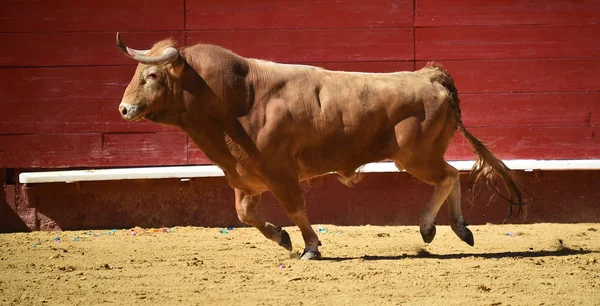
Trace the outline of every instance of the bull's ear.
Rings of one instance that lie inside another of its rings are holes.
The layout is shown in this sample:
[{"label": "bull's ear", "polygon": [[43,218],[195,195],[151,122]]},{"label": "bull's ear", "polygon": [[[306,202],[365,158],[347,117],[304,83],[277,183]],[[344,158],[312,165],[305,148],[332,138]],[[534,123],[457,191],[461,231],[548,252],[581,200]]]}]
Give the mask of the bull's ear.
[{"label": "bull's ear", "polygon": [[179,78],[182,76],[185,65],[185,61],[182,56],[179,56],[179,58],[173,62],[169,64],[168,65],[169,73],[173,76],[177,78]]}]

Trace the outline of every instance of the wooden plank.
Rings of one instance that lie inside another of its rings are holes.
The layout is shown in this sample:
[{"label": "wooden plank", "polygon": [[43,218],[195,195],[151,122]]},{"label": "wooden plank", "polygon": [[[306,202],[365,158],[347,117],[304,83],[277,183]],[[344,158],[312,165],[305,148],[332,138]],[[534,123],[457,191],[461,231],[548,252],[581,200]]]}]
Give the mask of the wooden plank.
[{"label": "wooden plank", "polygon": [[55,0],[33,1],[10,0],[2,2],[2,10],[0,14],[0,27],[3,32],[77,32],[100,31],[145,31],[184,30],[184,0],[164,1],[165,0],[117,1],[91,0],[82,1],[70,0]]},{"label": "wooden plank", "polygon": [[428,1],[417,0],[416,9],[415,26],[449,26],[472,25],[515,25],[530,24],[579,25],[600,23],[600,2],[593,0],[568,0],[546,1],[514,0],[498,0],[494,1],[482,0],[457,0],[450,2],[438,0]]},{"label": "wooden plank", "polygon": [[[126,87],[134,76],[135,66],[91,66],[89,67],[59,67],[27,68],[0,68],[0,102],[7,101],[42,101],[71,99],[76,100],[105,99],[109,102],[119,103]],[[315,63],[314,65],[337,70],[380,72],[387,72],[401,70],[413,70],[414,62],[337,62]]]},{"label": "wooden plank", "polygon": [[90,133],[77,133],[75,134],[38,134],[16,135],[0,135],[0,168],[50,168],[83,167],[141,166],[180,165],[187,164],[187,152],[186,135],[179,133],[110,134]]},{"label": "wooden plank", "polygon": [[82,133],[101,132],[102,128],[102,124],[101,101],[93,100],[88,101],[73,101],[19,102],[8,102],[0,103],[0,134],[52,133]]},{"label": "wooden plank", "polygon": [[308,64],[314,65],[326,69],[340,71],[367,72],[386,72],[409,71],[414,71],[414,61],[398,61],[380,62],[374,61],[370,62],[356,61],[353,62],[332,62]]},{"label": "wooden plank", "polygon": [[209,0],[186,0],[186,30],[228,29],[282,29],[297,28],[301,29],[314,28],[341,28],[413,26],[413,0],[382,0],[365,2],[360,0],[323,1],[312,0],[299,2],[290,0],[278,1],[253,1],[235,0],[231,1]]},{"label": "wooden plank", "polygon": [[72,67],[18,68],[0,68],[0,102],[7,101],[42,101],[72,99],[77,100],[109,99],[113,101],[120,101],[126,87],[134,75],[135,66],[99,66],[95,67]]},{"label": "wooden plank", "polygon": [[[595,77],[600,68],[600,59],[550,59],[536,60],[532,59],[524,60],[485,60],[463,61],[445,61],[441,62],[453,77],[460,93],[495,93],[526,92],[553,92],[576,91],[600,91],[600,86]],[[424,67],[426,62],[418,61],[416,65],[417,69]]]},{"label": "wooden plank", "polygon": [[179,129],[154,123],[146,120],[131,122],[122,119],[118,110],[118,106],[120,102],[120,99],[112,101],[105,101],[102,105],[101,109],[102,119],[102,131],[106,133],[123,133],[146,132],[180,132]]},{"label": "wooden plank", "polygon": [[[596,126],[588,127],[534,127],[500,128],[493,127],[487,128],[468,128],[469,132],[487,144],[490,151],[500,159],[581,159],[600,158],[600,127]],[[475,157],[471,148],[462,135],[457,133],[451,146],[445,156],[449,160],[469,160]]]},{"label": "wooden plank", "polygon": [[99,133],[79,133],[77,134],[40,134],[18,135],[0,135],[0,168],[61,168],[73,166],[82,166],[95,165],[93,156],[102,150],[102,135]]},{"label": "wooden plank", "polygon": [[103,134],[103,150],[94,156],[96,166],[108,165],[113,166],[137,166],[160,165],[184,165],[187,161],[187,142],[185,134],[181,133],[121,133],[117,134]]},{"label": "wooden plank", "polygon": [[187,146],[188,150],[188,159],[187,164],[192,165],[200,165],[213,164],[213,162],[209,160],[207,156],[194,144],[192,140],[188,137],[187,142],[188,142]]},{"label": "wooden plank", "polygon": [[[126,57],[117,49],[115,39],[116,32],[76,33],[0,33],[0,41],[11,48],[0,48],[0,66],[22,67],[33,66],[78,66],[101,65],[135,65],[135,61]],[[157,41],[170,37],[176,39],[181,46],[184,42],[183,32],[131,32],[122,34],[122,40],[134,49],[149,49]]]},{"label": "wooden plank", "polygon": [[318,62],[359,61],[402,61],[414,59],[413,36],[413,29],[408,27],[401,28],[369,28],[358,31],[354,29],[294,30],[254,30],[218,31],[202,31],[186,32],[186,43],[190,45],[201,42],[220,45],[233,51],[243,56],[285,62],[297,63]]},{"label": "wooden plank", "polygon": [[[492,153],[502,159],[581,159],[600,158],[600,127],[596,126],[579,127],[573,126],[565,126],[561,127],[467,127],[468,131],[487,144]],[[471,148],[462,135],[457,132],[449,149],[445,156],[446,160],[473,160],[475,156]],[[188,164],[213,164],[189,139],[188,146]]]},{"label": "wooden plank", "polygon": [[[40,134],[18,135],[0,135],[0,168],[38,168],[129,166],[160,165],[205,164],[210,162],[204,159],[199,151],[189,152],[185,134],[178,133],[116,134],[104,134],[104,148],[101,134],[80,133],[76,134]],[[488,144],[491,151],[498,157],[504,159],[577,159],[600,158],[598,151],[600,127],[552,127],[518,128],[469,128],[470,132]],[[462,136],[456,135],[453,143],[445,157],[450,160],[469,160],[474,158],[472,151]]]},{"label": "wooden plank", "polygon": [[600,114],[600,92],[572,92],[570,93],[544,93],[482,94],[468,94],[460,95],[463,122],[468,126],[489,127],[564,126],[583,126],[596,125],[600,123],[597,114]]},{"label": "wooden plank", "polygon": [[600,26],[587,25],[583,26],[528,26],[450,27],[416,28],[416,60],[423,60],[437,59],[442,60],[481,59],[504,59],[513,58],[517,59],[534,58],[565,58],[600,57],[600,42],[595,38],[600,37]]}]

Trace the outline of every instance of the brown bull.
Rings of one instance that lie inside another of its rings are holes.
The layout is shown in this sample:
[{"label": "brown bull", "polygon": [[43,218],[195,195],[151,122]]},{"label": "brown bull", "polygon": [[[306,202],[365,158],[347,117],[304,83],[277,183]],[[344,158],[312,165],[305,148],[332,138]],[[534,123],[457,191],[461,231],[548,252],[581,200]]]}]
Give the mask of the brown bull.
[{"label": "brown bull", "polygon": [[177,48],[172,40],[159,41],[149,50],[137,50],[126,47],[117,34],[117,45],[125,55],[139,62],[134,75],[123,96],[119,111],[124,119],[132,121],[146,119],[156,123],[178,127],[186,132],[207,157],[223,170],[229,183],[235,190],[235,205],[240,221],[255,227],[267,238],[292,251],[289,233],[263,219],[256,211],[262,192],[269,190],[280,201],[290,219],[300,228],[305,244],[302,260],[320,258],[318,248],[320,242],[307,217],[300,182],[333,172],[346,184],[354,183],[358,167],[367,163],[388,159],[418,179],[434,186],[434,191],[420,218],[420,233],[427,244],[434,239],[436,215],[444,201],[448,201],[451,228],[468,245],[474,245],[473,235],[466,225],[461,212],[461,192],[457,170],[443,159],[457,127],[467,139],[478,158],[471,172],[471,184],[482,178],[494,184],[503,183],[509,194],[507,198],[512,204],[521,204],[521,195],[509,169],[478,140],[467,131],[462,123],[458,96],[453,80],[438,64],[431,63],[416,72],[370,73],[338,72],[310,66],[280,64],[262,60],[245,58],[218,46],[203,44]]}]

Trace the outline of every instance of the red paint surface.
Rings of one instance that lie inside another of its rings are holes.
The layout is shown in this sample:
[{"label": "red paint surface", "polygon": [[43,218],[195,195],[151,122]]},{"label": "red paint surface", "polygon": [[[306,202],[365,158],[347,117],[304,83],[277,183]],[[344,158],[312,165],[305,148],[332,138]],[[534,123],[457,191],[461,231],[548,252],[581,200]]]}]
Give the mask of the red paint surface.
[{"label": "red paint surface", "polygon": [[[480,128],[468,128],[469,132],[487,144],[493,154],[502,159],[591,159],[598,158],[600,143],[600,127],[596,126],[586,127],[576,127],[564,126],[562,127],[540,127],[496,128],[492,127]],[[471,160],[475,158],[471,148],[463,137],[457,134],[445,157],[450,160],[456,159],[461,160],[467,159]]]},{"label": "red paint surface", "polygon": [[[115,39],[116,32],[78,32],[74,33],[0,33],[0,41],[12,48],[0,48],[0,66],[79,66],[102,65],[134,65],[135,61],[126,57],[117,49]],[[146,32],[122,33],[121,37],[124,42],[135,49],[149,49],[156,41],[171,37],[175,38],[182,46],[184,41],[183,34],[179,32],[161,32]]]},{"label": "red paint surface", "polygon": [[[107,99],[119,103],[125,89],[132,77],[136,66],[91,66],[89,67],[55,67],[33,68],[2,68],[0,75],[0,103],[4,101],[40,101],[71,100],[90,100]],[[53,113],[47,113],[49,117]]]},{"label": "red paint surface", "polygon": [[38,134],[16,135],[0,135],[0,168],[54,168],[77,167],[138,166],[173,165],[182,165],[187,163],[187,137],[182,133],[142,133],[128,134],[124,133],[114,134],[86,133],[79,133],[75,134]]},{"label": "red paint surface", "polygon": [[[101,108],[102,105],[100,101],[90,100],[88,101],[68,101],[4,102],[0,103],[0,134],[24,134],[47,133],[87,133],[100,131],[103,123]],[[47,115],[52,113],[52,117]]]},{"label": "red paint surface", "polygon": [[118,1],[88,0],[84,1],[70,0],[12,1],[3,1],[0,16],[0,27],[3,32],[74,32],[97,31],[134,31],[183,30],[184,24],[183,0],[164,1],[160,0],[130,0]]},{"label": "red paint surface", "polygon": [[80,133],[76,134],[42,134],[20,135],[0,135],[0,168],[33,168],[44,167],[49,168],[54,167],[59,168],[82,165],[89,165],[91,156],[102,150],[102,134]]},{"label": "red paint surface", "polygon": [[[478,60],[442,61],[443,66],[448,69],[455,82],[460,93],[517,93],[528,92],[532,93],[547,92],[576,92],[587,91],[596,92],[600,91],[600,86],[593,76],[600,70],[600,57],[591,59],[536,59]],[[417,70],[424,67],[426,62],[417,61],[416,66]]]},{"label": "red paint surface", "polygon": [[361,0],[323,1],[312,0],[299,2],[291,0],[275,1],[253,1],[235,0],[231,1],[209,0],[186,0],[187,21],[186,29],[191,30],[222,29],[262,29],[317,28],[321,29],[328,28],[386,27],[413,26],[413,0],[393,0],[373,1],[368,4]]},{"label": "red paint surface", "polygon": [[188,164],[193,165],[197,165],[212,164],[212,163],[202,151],[194,144],[192,140],[188,137],[188,146],[187,144],[188,152]]},{"label": "red paint surface", "polygon": [[533,26],[499,26],[477,27],[444,27],[416,28],[416,60],[428,60],[432,59],[443,60],[511,59],[515,58],[524,59],[590,57],[595,58],[600,57],[600,42],[595,38],[600,37],[600,26],[585,25],[581,26],[568,26],[562,25],[542,26],[537,25]]},{"label": "red paint surface", "polygon": [[291,30],[249,30],[227,31],[200,31],[186,32],[186,43],[190,45],[201,42],[221,45],[243,56],[277,61],[302,63],[311,62],[360,61],[401,61],[414,59],[413,30],[410,26],[399,28],[364,28],[359,31],[355,29],[313,29]]},{"label": "red paint surface", "polygon": [[[5,184],[3,183],[13,179],[12,177],[9,179],[5,169],[0,169],[0,180],[3,184],[0,187],[0,233],[24,231],[28,231],[29,229],[27,225],[19,213],[18,213],[16,193],[15,192],[17,188],[14,184]],[[33,221],[35,225],[35,218]]]},{"label": "red paint surface", "polygon": [[539,127],[574,126],[587,126],[599,124],[597,113],[600,114],[600,92],[552,92],[550,93],[518,93],[460,94],[463,121],[467,126],[490,127],[514,127],[535,126]]},{"label": "red paint surface", "polygon": [[103,134],[103,146],[101,154],[94,155],[97,165],[132,166],[161,165],[163,164],[178,165],[184,165],[187,161],[187,137],[182,133],[136,133],[132,134],[121,133],[117,134]]},{"label": "red paint surface", "polygon": [[445,26],[468,25],[519,25],[523,24],[532,25],[551,24],[564,25],[598,24],[600,20],[600,2],[593,0],[554,0],[542,1],[520,0],[455,0],[451,2],[436,0],[416,0],[415,26]]}]

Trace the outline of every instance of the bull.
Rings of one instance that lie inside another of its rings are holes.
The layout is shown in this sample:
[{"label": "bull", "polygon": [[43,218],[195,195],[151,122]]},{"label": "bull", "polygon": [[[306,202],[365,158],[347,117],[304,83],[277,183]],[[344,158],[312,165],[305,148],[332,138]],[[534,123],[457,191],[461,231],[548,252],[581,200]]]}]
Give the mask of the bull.
[{"label": "bull", "polygon": [[435,188],[420,217],[419,228],[424,242],[430,243],[436,235],[435,218],[444,201],[448,202],[450,227],[460,239],[473,247],[475,241],[461,213],[461,191],[458,171],[444,160],[444,155],[457,128],[471,146],[477,158],[470,174],[470,187],[478,181],[490,182],[497,193],[503,188],[504,197],[513,205],[521,205],[521,192],[512,171],[488,150],[484,144],[467,131],[461,120],[460,102],[454,81],[441,65],[431,62],[419,70],[388,73],[368,73],[333,71],[314,66],[282,64],[260,59],[246,58],[219,46],[204,43],[179,48],[171,38],[159,41],[146,51],[128,48],[116,33],[117,48],[126,56],[138,62],[135,72],[124,93],[118,109],[123,119],[130,121],[145,120],[178,128],[185,132],[213,163],[222,169],[229,184],[235,191],[235,208],[240,221],[257,229],[265,236],[291,252],[292,246],[289,234],[283,229],[264,220],[257,212],[261,194],[269,190],[282,205],[289,218],[301,231],[305,246],[300,259],[318,259],[320,242],[306,215],[305,201],[300,182],[334,172],[345,185],[354,185],[361,172],[356,170],[367,163],[385,160],[392,160],[398,168]]}]

